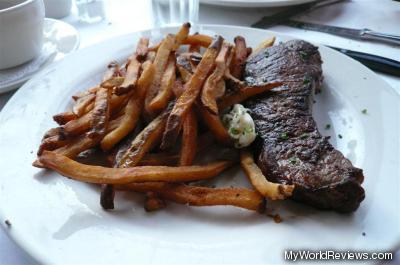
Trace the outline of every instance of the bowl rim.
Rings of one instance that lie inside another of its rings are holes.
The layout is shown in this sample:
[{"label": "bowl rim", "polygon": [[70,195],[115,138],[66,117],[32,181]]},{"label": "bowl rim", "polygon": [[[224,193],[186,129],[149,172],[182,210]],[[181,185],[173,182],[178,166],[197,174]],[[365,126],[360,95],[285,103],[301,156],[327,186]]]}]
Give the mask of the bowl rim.
[{"label": "bowl rim", "polygon": [[0,14],[1,14],[11,11],[15,10],[20,9],[25,6],[35,1],[38,1],[36,0],[26,0],[20,3],[4,9],[0,9]]}]

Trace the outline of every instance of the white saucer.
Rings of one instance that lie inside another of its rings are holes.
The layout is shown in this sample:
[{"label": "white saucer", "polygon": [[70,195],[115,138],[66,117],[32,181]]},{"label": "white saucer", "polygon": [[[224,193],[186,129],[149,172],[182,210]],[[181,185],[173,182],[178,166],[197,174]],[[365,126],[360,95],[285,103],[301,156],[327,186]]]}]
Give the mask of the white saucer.
[{"label": "white saucer", "polygon": [[79,34],[74,27],[62,21],[48,18],[45,18],[43,31],[44,37],[44,42],[42,52],[38,57],[22,65],[7,69],[0,70],[0,94],[18,88],[40,70],[49,64],[62,58],[67,54],[75,50],[79,47]]}]

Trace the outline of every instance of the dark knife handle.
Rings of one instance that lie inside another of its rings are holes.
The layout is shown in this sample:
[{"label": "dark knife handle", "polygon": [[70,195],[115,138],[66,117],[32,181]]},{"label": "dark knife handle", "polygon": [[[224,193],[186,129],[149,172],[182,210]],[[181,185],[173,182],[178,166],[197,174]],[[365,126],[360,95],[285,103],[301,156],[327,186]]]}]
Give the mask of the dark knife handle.
[{"label": "dark knife handle", "polygon": [[358,61],[369,68],[376,71],[387,74],[400,77],[400,62],[395,60],[375,55],[355,51],[339,48],[327,46],[338,51]]}]

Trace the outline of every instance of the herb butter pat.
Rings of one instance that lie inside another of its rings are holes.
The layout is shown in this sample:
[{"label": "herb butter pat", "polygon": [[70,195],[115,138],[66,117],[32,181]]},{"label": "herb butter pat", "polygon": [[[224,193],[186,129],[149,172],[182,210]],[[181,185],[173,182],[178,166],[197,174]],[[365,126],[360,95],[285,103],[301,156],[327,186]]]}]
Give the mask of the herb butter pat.
[{"label": "herb butter pat", "polygon": [[232,139],[234,140],[236,148],[242,148],[250,145],[255,139],[257,134],[256,134],[254,122],[247,109],[243,105],[239,104],[235,104],[232,109],[229,113],[223,115],[223,121],[224,125]]}]

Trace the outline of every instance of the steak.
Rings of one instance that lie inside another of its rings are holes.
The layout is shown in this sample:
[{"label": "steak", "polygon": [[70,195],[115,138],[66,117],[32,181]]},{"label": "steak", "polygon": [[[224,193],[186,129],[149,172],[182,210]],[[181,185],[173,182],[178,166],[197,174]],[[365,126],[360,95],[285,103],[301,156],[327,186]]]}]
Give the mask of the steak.
[{"label": "steak", "polygon": [[346,158],[328,142],[329,137],[322,137],[312,116],[313,95],[315,91],[319,91],[322,81],[322,63],[318,48],[307,42],[298,40],[294,40],[264,49],[248,58],[245,68],[245,82],[249,85],[260,85],[275,81],[282,81],[283,85],[271,91],[246,102],[246,106],[250,109],[259,136],[254,144],[257,163],[268,180],[279,183],[296,185],[291,199],[306,203],[320,209],[329,209],[341,212],[351,212],[356,210],[364,197],[364,191],[360,184],[364,181],[362,170],[354,167],[350,161]]}]

